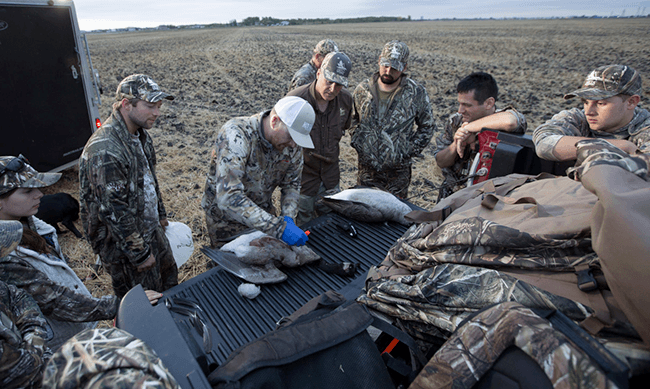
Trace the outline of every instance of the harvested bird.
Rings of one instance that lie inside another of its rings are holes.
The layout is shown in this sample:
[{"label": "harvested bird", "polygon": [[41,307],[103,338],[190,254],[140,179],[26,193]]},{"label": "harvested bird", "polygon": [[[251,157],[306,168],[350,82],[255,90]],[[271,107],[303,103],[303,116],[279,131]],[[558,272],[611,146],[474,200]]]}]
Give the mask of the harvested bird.
[{"label": "harvested bird", "polygon": [[295,267],[319,260],[320,258],[315,252],[306,246],[290,246],[280,240],[267,235],[259,231],[243,235],[221,247],[221,251],[226,251],[234,253],[240,261],[246,264],[256,266],[264,266],[268,264],[272,261],[277,264],[288,267]]},{"label": "harvested bird", "polygon": [[321,201],[336,212],[351,219],[366,222],[375,222],[394,221],[406,225],[411,224],[405,220],[404,216],[413,210],[409,206],[390,193],[379,189],[363,188],[358,189],[348,189],[331,196],[324,196]]}]

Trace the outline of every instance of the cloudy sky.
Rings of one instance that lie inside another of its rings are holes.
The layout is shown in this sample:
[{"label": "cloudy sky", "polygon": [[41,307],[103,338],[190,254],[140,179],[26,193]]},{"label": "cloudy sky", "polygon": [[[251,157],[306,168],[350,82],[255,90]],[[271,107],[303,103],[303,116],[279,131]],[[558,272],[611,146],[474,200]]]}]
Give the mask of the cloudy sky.
[{"label": "cloudy sky", "polygon": [[345,18],[371,16],[410,16],[414,19],[461,18],[541,17],[586,15],[615,16],[632,16],[641,12],[650,13],[650,1],[590,0],[495,0],[491,1],[479,0],[340,0],[315,1],[301,0],[270,1],[266,0],[234,0],[228,1],[214,0],[74,0],[81,29],[87,30],[130,27],[152,27],[164,24],[182,25],[191,24],[226,23],[234,19],[240,21],[249,16],[284,18]]}]

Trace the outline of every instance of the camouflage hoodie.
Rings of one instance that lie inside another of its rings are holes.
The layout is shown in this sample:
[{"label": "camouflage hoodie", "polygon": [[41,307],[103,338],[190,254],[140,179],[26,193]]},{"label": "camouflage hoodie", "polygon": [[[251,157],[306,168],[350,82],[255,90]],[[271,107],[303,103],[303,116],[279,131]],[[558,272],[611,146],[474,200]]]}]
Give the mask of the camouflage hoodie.
[{"label": "camouflage hoodie", "polygon": [[428,95],[424,87],[403,74],[398,88],[392,93],[385,113],[382,117],[378,117],[378,108],[379,94],[377,82],[380,73],[375,73],[372,78],[364,81],[357,86],[353,94],[355,112],[350,130],[352,145],[358,153],[360,165],[368,167],[380,172],[410,165],[412,158],[418,156],[429,143],[435,130],[435,125]]},{"label": "camouflage hoodie", "polygon": [[316,75],[318,70],[311,60],[306,64],[304,65],[293,75],[288,92],[300,86],[309,84],[315,80],[316,80]]},{"label": "camouflage hoodie", "polygon": [[533,136],[533,140],[537,154],[540,158],[553,161],[557,160],[553,152],[553,150],[562,136],[572,136],[593,138],[614,139],[627,139],[636,145],[641,153],[645,154],[650,153],[650,112],[636,106],[632,120],[626,125],[612,133],[600,131],[592,131],[589,126],[584,110],[576,108],[563,111],[555,115],[548,121],[535,129]]},{"label": "camouflage hoodie", "polygon": [[262,121],[271,111],[266,111],[250,117],[238,117],[230,120],[218,131],[216,143],[211,160],[202,203],[208,221],[208,225],[219,230],[242,230],[248,227],[257,229],[277,238],[281,237],[285,227],[285,223],[282,217],[275,216],[272,200],[272,195],[276,187],[281,187],[281,214],[294,218],[297,213],[297,208],[303,164],[301,147],[287,148],[279,152],[263,136]]},{"label": "camouflage hoodie", "polygon": [[20,388],[33,388],[40,387],[42,374],[46,357],[50,354],[50,350],[44,346],[43,339],[46,335],[47,324],[35,301],[28,294],[12,285],[6,284],[0,281],[0,387],[5,389]]},{"label": "camouflage hoodie", "polygon": [[155,172],[156,158],[152,140],[147,131],[139,128],[139,137],[143,147],[145,159],[134,143],[122,116],[119,111],[113,110],[112,114],[100,129],[94,133],[88,141],[80,159],[79,177],[80,185],[80,214],[86,235],[95,253],[99,253],[104,245],[115,244],[126,256],[135,268],[149,257],[150,250],[148,242],[150,238],[142,235],[145,228],[144,212],[145,204],[144,174],[145,164],[149,165],[153,178],[158,201],[158,213],[160,219],[167,219]]}]

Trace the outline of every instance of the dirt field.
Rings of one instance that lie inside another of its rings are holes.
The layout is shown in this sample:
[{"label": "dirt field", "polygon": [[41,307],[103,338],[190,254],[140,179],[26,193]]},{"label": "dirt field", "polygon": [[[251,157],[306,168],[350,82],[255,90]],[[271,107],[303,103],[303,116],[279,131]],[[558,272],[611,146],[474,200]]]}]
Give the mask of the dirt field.
[{"label": "dirt field", "polygon": [[[94,64],[100,75],[104,88],[101,111],[103,119],[109,115],[115,90],[120,80],[131,73],[147,73],[177,99],[164,105],[162,116],[151,131],[158,155],[158,177],[170,219],[188,224],[193,229],[195,252],[189,262],[181,269],[180,280],[184,281],[204,271],[206,259],[198,250],[209,242],[200,205],[215,130],[233,116],[249,116],[270,107],[286,93],[292,74],[308,60],[315,43],[324,38],[333,38],[353,62],[350,90],[377,70],[377,60],[383,44],[393,39],[401,39],[410,47],[409,75],[427,87],[438,128],[442,127],[445,119],[456,110],[455,86],[462,77],[474,71],[487,71],[496,78],[500,88],[498,106],[513,105],[527,116],[529,132],[560,110],[579,105],[579,101],[563,101],[562,95],[578,87],[588,72],[595,67],[612,63],[624,63],[636,68],[646,77],[644,92],[649,96],[650,52],[647,43],[650,36],[650,19],[595,20],[469,21],[350,24],[289,27],[238,28],[109,34],[89,34],[88,39]],[[431,190],[429,185],[441,182],[440,174],[433,157],[434,142],[424,151],[425,159],[416,163],[410,193],[414,195]],[[89,245],[66,232],[61,238],[63,247],[82,279],[93,272],[89,266],[95,260]],[[356,178],[356,153],[349,145],[349,135],[342,142],[342,189],[354,185]],[[77,169],[70,169],[56,186],[47,189],[49,193],[67,191],[78,197]],[[109,277],[101,272],[97,279],[85,282],[95,295],[112,294]],[[433,191],[410,201],[430,209],[437,193]]]}]

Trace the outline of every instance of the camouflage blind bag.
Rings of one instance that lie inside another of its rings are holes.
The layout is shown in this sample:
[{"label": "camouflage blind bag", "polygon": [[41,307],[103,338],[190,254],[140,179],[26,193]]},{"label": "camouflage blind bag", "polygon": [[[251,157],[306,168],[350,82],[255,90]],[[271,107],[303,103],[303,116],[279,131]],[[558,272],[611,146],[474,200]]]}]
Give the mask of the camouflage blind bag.
[{"label": "camouflage blind bag", "polygon": [[[512,174],[468,187],[444,199],[429,212],[413,212],[406,217],[422,223],[412,226],[391,248],[380,266],[371,268],[366,283],[366,293],[356,300],[403,322],[411,336],[436,344],[446,341],[458,328],[461,322],[483,308],[499,303],[516,302],[530,309],[557,310],[603,342],[617,337],[617,356],[631,364],[648,367],[650,356],[641,343],[639,335],[620,309],[603,276],[598,256],[592,248],[590,224],[592,211],[598,199],[579,182],[546,174],[535,176]],[[632,368],[632,375],[642,370]]]}]

